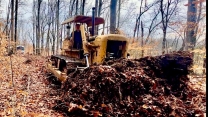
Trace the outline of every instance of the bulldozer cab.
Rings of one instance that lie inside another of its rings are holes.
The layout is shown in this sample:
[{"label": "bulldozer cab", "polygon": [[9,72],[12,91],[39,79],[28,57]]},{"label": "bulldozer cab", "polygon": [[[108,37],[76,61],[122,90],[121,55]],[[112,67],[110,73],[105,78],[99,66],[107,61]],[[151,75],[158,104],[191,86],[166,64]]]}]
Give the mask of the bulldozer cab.
[{"label": "bulldozer cab", "polygon": [[[82,44],[90,40],[94,32],[92,30],[92,18],[91,16],[87,16],[79,15],[72,18],[66,20],[62,23],[62,27],[66,27],[64,32],[66,33],[62,46],[62,54],[65,55],[69,55],[72,57],[74,57],[82,59],[84,54],[85,49],[86,50],[86,46],[84,45]],[[95,27],[97,25],[102,24],[104,23],[104,19],[99,17],[95,17],[94,22]],[[71,28],[72,26],[72,30]]]}]

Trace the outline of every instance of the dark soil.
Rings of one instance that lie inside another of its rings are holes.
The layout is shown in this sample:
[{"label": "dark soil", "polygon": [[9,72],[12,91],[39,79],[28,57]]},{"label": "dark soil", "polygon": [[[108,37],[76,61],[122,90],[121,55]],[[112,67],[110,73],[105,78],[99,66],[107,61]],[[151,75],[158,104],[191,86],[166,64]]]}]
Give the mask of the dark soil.
[{"label": "dark soil", "polygon": [[28,59],[23,63],[26,64],[31,64],[32,60]]},{"label": "dark soil", "polygon": [[[77,71],[70,75],[67,80],[62,86],[62,92],[58,92],[61,96],[61,100],[57,100],[57,105],[52,108],[66,114],[67,116],[74,117],[95,117],[99,116],[108,117],[163,117],[171,116],[172,117],[179,116],[188,117],[203,116],[203,111],[193,103],[192,98],[197,96],[199,93],[195,91],[188,85],[189,79],[187,76],[190,71],[189,70],[193,61],[189,52],[177,52],[173,53],[154,57],[148,57],[132,60],[126,59],[112,60],[106,61],[103,65],[93,66],[83,71]],[[206,101],[205,96],[202,100]]]}]

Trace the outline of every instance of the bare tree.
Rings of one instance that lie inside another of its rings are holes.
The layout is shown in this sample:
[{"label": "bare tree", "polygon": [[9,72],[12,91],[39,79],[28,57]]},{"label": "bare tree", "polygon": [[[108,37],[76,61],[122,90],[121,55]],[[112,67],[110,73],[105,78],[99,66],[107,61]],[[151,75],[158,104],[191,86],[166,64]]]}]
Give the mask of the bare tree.
[{"label": "bare tree", "polygon": [[56,28],[55,17],[55,12],[54,14],[55,10],[55,7],[56,9],[55,3],[52,1],[50,1],[50,7],[51,21],[51,31],[50,32],[52,39],[51,43],[52,41],[52,53],[55,54],[55,51],[56,47],[55,49],[56,42],[55,44],[56,40],[56,35],[55,28],[56,30],[55,26]]},{"label": "bare tree", "polygon": [[[152,7],[159,2],[157,1],[156,1],[149,5],[144,7],[146,8],[142,11],[143,3],[145,1],[141,0],[140,6],[139,15],[136,20],[134,31],[133,36],[134,38],[136,35],[136,31],[138,36],[138,34],[140,25],[140,20],[143,14],[146,12]],[[146,5],[146,1],[145,4]]]},{"label": "bare tree", "polygon": [[160,12],[158,9],[154,14],[153,20],[152,18],[149,28],[148,26],[148,33],[145,41],[144,44],[148,44],[147,43],[149,40],[151,34],[155,29],[157,27],[161,24],[161,21],[157,22],[156,21],[157,18]]},{"label": "bare tree", "polygon": [[82,0],[81,13],[81,15],[84,15],[85,8],[85,4],[86,0]]},{"label": "bare tree", "polygon": [[[100,17],[101,13],[102,5],[103,5],[103,1],[101,0],[95,0],[95,17]],[[98,26],[95,26],[95,34],[98,34]]]},{"label": "bare tree", "polygon": [[[140,25],[140,21],[142,14],[142,12],[143,0],[141,0],[139,12],[139,15],[138,20],[136,24],[137,24],[137,37],[138,39]],[[135,28],[136,28],[136,27],[135,26]],[[135,35],[134,34],[134,36],[135,36]]]},{"label": "bare tree", "polygon": [[72,3],[71,7],[69,11],[70,11],[69,17],[71,17],[73,13],[74,7],[74,3],[75,5],[76,0],[73,0]]},{"label": "bare tree", "polygon": [[11,27],[10,25],[11,31],[11,41],[14,41],[14,0],[11,0]]},{"label": "bare tree", "polygon": [[[200,2],[199,5],[198,10],[199,8],[198,13],[196,24],[196,28],[195,31],[197,34],[199,26],[200,19],[201,21],[202,9],[202,3],[204,2]],[[196,5],[197,7],[197,4]]]},{"label": "bare tree", "polygon": [[116,12],[117,8],[116,10],[117,2],[117,0],[111,0],[110,7],[110,32],[111,34],[115,33],[116,25]]},{"label": "bare tree", "polygon": [[15,40],[15,50],[16,52],[16,48],[17,38],[17,27],[18,13],[18,2],[19,4],[18,0],[16,0],[15,3],[15,32],[14,36]]},{"label": "bare tree", "polygon": [[196,17],[197,9],[196,4],[194,4],[194,0],[188,0],[188,4],[187,19],[187,24],[186,37],[185,46],[185,50],[189,50],[189,49],[193,50],[196,42],[195,27],[197,16]]},{"label": "bare tree", "polygon": [[95,0],[95,17],[99,16],[98,15],[98,6],[99,0]]},{"label": "bare tree", "polygon": [[5,27],[3,31],[3,33],[4,31],[7,36],[8,36],[10,32],[9,29],[9,22],[10,24],[9,19],[10,14],[11,8],[10,10],[11,3],[9,2],[8,6],[7,10],[8,9],[6,21]]},{"label": "bare tree", "polygon": [[76,6],[75,15],[78,15],[78,12],[79,0],[76,0],[76,4],[75,8]]},{"label": "bare tree", "polygon": [[167,2],[164,6],[164,1],[162,0],[160,0],[160,9],[162,21],[163,39],[162,37],[162,54],[166,53],[165,52],[166,46],[166,39],[168,24],[172,16],[176,9],[179,2],[179,0],[167,0]]},{"label": "bare tree", "polygon": [[121,0],[119,0],[118,3],[118,16],[117,20],[118,18],[117,24],[117,28],[119,28],[120,22],[120,17],[121,5]]},{"label": "bare tree", "polygon": [[48,26],[46,40],[46,51],[49,56],[49,48],[50,36],[50,32],[51,26],[52,20],[51,22],[52,18],[50,6],[52,6],[50,4],[50,0],[48,0],[48,11],[47,24]]},{"label": "bare tree", "polygon": [[41,4],[43,0],[38,0],[37,3],[37,15],[36,20],[37,18],[36,31],[36,54],[39,55],[40,55],[40,10]]},{"label": "bare tree", "polygon": [[[57,31],[57,47],[56,45],[57,49],[56,47],[56,53],[60,52],[59,51],[60,40],[59,31],[59,14],[60,4],[60,0],[57,0],[57,4],[56,2],[57,6],[56,11],[56,17]],[[77,1],[78,1],[79,0],[77,0]]]},{"label": "bare tree", "polygon": [[144,37],[144,33],[143,22],[141,20],[141,48],[142,46],[141,57],[145,56],[144,55],[144,47],[143,49],[144,45],[144,39],[143,41]]},{"label": "bare tree", "polygon": [[32,40],[33,44],[32,42],[33,46],[33,54],[37,53],[36,52],[35,40],[36,26],[36,11],[35,13],[36,7],[35,0],[33,0],[33,4],[32,13],[32,19],[33,31]]},{"label": "bare tree", "polygon": [[44,45],[44,37],[47,24],[47,17],[48,19],[47,8],[46,10],[47,6],[47,3],[44,1],[43,1],[41,9],[40,20],[40,36],[41,40],[40,38],[41,42],[40,40],[41,44],[40,42],[41,49],[41,53],[43,53],[45,43]]},{"label": "bare tree", "polygon": [[186,33],[185,44],[185,48],[183,49],[188,50],[193,50],[196,45],[197,40],[197,36],[200,37],[200,34],[198,32],[199,28],[199,24],[202,19],[204,18],[202,16],[201,18],[202,12],[202,3],[204,2],[203,0],[199,1],[192,0],[188,0],[188,5],[187,3],[188,8],[187,13],[187,26]]},{"label": "bare tree", "polygon": [[102,1],[104,0],[99,0],[98,11],[98,17],[102,16],[101,15],[102,7],[104,2]]}]

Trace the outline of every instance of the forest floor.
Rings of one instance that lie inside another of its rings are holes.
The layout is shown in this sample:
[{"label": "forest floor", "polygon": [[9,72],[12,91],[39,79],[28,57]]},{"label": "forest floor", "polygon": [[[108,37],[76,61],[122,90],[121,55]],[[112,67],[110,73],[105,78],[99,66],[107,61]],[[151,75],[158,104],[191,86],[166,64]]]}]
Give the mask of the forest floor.
[{"label": "forest floor", "polygon": [[11,62],[9,56],[0,56],[0,98],[1,96],[0,105],[0,115],[1,117],[8,116],[14,117],[14,115],[17,117],[17,116],[22,117],[62,117],[61,114],[60,114],[56,112],[51,109],[53,105],[53,101],[59,97],[53,96],[49,97],[50,93],[50,85],[47,84],[46,79],[44,68],[45,62],[46,59],[43,57],[33,56],[13,55],[11,57]]},{"label": "forest floor", "polygon": [[[9,116],[14,117],[12,116],[31,117],[62,117],[63,115],[53,110],[52,107],[54,107],[56,103],[55,100],[59,100],[59,97],[56,91],[52,89],[54,86],[48,82],[46,74],[45,65],[46,58],[44,57],[29,55],[14,55],[10,56],[0,56],[0,98],[1,96],[0,105],[0,116]],[[206,95],[206,77],[202,76],[198,77],[194,76],[189,76],[192,77],[189,84],[197,90],[203,91]]]}]

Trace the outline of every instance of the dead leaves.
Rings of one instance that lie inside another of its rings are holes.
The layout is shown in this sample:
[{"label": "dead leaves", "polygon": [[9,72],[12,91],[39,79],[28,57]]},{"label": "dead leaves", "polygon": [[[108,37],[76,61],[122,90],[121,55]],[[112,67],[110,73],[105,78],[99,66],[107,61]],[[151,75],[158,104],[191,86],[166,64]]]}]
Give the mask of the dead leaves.
[{"label": "dead leaves", "polygon": [[[192,61],[188,53],[182,52],[155,57],[148,57],[137,60],[129,60],[123,59],[105,62],[104,65],[94,66],[87,69],[82,72],[77,72],[69,76],[67,80],[62,87],[63,92],[60,93],[62,94],[61,103],[63,105],[53,109],[65,112],[69,116],[122,116],[150,116],[154,115],[159,116],[187,116],[185,115],[195,116],[199,114],[203,117],[203,111],[197,111],[203,106],[197,106],[201,103],[207,102],[201,97],[197,97],[199,94],[190,88],[188,84],[189,80],[187,76],[189,69],[188,69]],[[86,106],[87,111],[83,111],[82,108]],[[73,103],[73,106],[68,105],[68,103]],[[194,96],[197,99],[193,99]]]},{"label": "dead leaves", "polygon": [[[12,64],[12,68],[13,70],[11,70],[9,57],[5,56],[0,56],[0,72],[1,70],[0,79],[0,98],[1,96],[0,105],[0,116],[7,116],[36,117],[55,117],[60,116],[60,114],[53,112],[55,111],[50,110],[50,106],[51,100],[47,98],[47,93],[49,89],[43,81],[44,81],[45,77],[41,70],[42,70],[44,63],[45,59],[40,57],[31,56],[30,58],[25,58],[22,54],[21,56],[17,55],[13,55],[11,56]],[[11,72],[13,71],[14,83],[15,88],[12,87]]]}]

